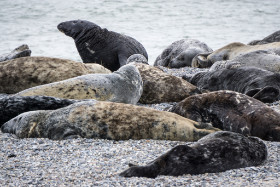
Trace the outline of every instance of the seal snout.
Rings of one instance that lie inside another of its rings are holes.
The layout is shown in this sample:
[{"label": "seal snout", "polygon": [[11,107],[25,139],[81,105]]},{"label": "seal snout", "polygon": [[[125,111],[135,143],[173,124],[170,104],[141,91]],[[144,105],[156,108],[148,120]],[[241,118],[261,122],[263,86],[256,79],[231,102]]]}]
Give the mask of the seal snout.
[{"label": "seal snout", "polygon": [[61,24],[58,24],[57,28],[60,32],[64,33],[64,29],[62,28],[64,28],[64,24],[63,23],[59,23]]}]

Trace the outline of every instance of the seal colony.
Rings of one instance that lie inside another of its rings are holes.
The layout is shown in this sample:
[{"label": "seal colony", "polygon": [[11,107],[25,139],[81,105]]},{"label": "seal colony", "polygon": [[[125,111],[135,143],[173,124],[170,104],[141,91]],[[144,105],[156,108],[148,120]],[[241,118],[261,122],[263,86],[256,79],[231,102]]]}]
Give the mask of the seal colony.
[{"label": "seal colony", "polygon": [[[252,46],[239,43],[233,43],[213,52],[211,48],[206,48],[203,42],[191,39],[177,41],[167,48],[159,57],[168,56],[169,62],[161,60],[168,67],[177,68],[191,65],[195,67],[211,67],[216,61],[231,60],[212,67],[212,70],[184,76],[184,79],[165,74],[157,67],[147,66],[148,56],[143,46],[133,38],[104,29],[91,22],[82,20],[66,21],[58,25],[58,29],[74,39],[78,51],[84,63],[77,64],[67,61],[64,66],[56,63],[61,60],[50,60],[42,64],[30,62],[32,58],[42,60],[42,57],[29,58],[19,58],[8,61],[10,57],[0,63],[1,71],[10,82],[5,84],[0,92],[11,93],[17,93],[13,96],[1,95],[0,103],[1,131],[7,133],[12,133],[21,138],[46,138],[57,140],[80,138],[96,138],[112,140],[145,139],[173,140],[178,141],[198,141],[192,146],[181,145],[173,149],[146,166],[132,166],[120,175],[126,177],[140,176],[153,178],[159,175],[169,175],[176,176],[184,174],[198,174],[208,172],[221,172],[225,170],[258,165],[263,163],[267,156],[267,149],[263,141],[255,137],[244,136],[256,136],[268,141],[280,141],[279,113],[268,107],[263,102],[272,102],[280,99],[278,74],[270,71],[277,72],[280,49],[280,42],[276,42]],[[145,103],[180,102],[174,104],[169,112],[156,110],[145,107],[135,106],[138,102]],[[91,73],[96,69],[91,63],[97,63],[113,71],[100,74]],[[232,89],[245,94],[228,91],[208,92],[214,89]],[[62,68],[57,79],[50,79],[56,75],[51,69],[57,70]],[[36,74],[42,75],[42,79],[34,78]],[[254,62],[255,57],[259,57],[259,62]],[[278,40],[274,34],[271,40]],[[21,66],[27,62],[31,65]],[[69,73],[74,77],[67,78]],[[17,78],[21,73],[23,78]],[[72,71],[65,71],[68,67]],[[83,75],[76,75],[77,71]],[[221,132],[223,130],[234,132]],[[11,72],[14,68],[16,73]],[[267,67],[273,65],[272,69]],[[29,84],[31,88],[26,89]]]},{"label": "seal colony", "polygon": [[75,42],[78,51],[84,63],[97,63],[102,65],[106,68],[112,71],[115,71],[126,64],[127,60],[131,55],[136,54],[142,54],[148,60],[148,55],[143,45],[133,38],[128,36],[104,29],[94,23],[84,20],[74,20],[60,23],[57,27],[59,31],[63,32],[64,34],[73,38]]}]

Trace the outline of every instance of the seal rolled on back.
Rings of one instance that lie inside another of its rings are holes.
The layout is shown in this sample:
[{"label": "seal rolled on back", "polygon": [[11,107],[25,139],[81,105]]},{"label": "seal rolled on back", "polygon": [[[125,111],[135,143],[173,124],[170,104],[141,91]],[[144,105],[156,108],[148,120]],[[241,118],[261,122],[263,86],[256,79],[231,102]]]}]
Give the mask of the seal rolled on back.
[{"label": "seal rolled on back", "polygon": [[75,42],[78,51],[84,63],[97,63],[102,65],[112,71],[116,71],[122,66],[126,64],[127,60],[131,55],[136,54],[142,54],[148,59],[147,53],[143,45],[133,38],[128,36],[104,29],[97,25],[91,22],[84,20],[74,20],[60,23],[57,27],[60,31],[73,38]]}]

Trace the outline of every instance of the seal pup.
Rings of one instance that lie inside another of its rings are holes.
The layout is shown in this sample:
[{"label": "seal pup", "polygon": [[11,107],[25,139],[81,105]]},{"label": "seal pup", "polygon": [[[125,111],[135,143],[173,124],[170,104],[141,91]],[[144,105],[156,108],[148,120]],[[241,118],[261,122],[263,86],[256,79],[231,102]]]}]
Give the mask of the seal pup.
[{"label": "seal pup", "polygon": [[104,29],[94,23],[84,20],[74,20],[60,23],[57,27],[59,31],[63,32],[66,35],[73,38],[75,42],[78,51],[84,63],[97,63],[102,65],[108,69],[112,71],[116,71],[122,66],[126,64],[127,60],[131,55],[136,54],[140,54],[144,55],[147,60],[148,58],[147,53],[143,45],[133,38],[128,36]]},{"label": "seal pup", "polygon": [[25,112],[39,110],[53,110],[67,106],[76,102],[79,102],[79,100],[75,100],[63,99],[53,97],[43,96],[5,96],[7,97],[0,98],[0,127],[6,122],[20,114]]},{"label": "seal pup", "polygon": [[29,45],[24,44],[16,48],[12,51],[9,53],[5,53],[7,54],[0,55],[0,62],[9,60],[17,58],[29,56],[31,55],[31,51],[28,46]]},{"label": "seal pup", "polygon": [[0,93],[5,93],[12,94],[17,93],[23,90],[40,85],[59,81],[83,75],[87,74],[98,73],[110,73],[111,71],[98,64],[84,64],[80,62],[76,62],[71,60],[57,58],[43,57],[23,57],[14,59],[0,63]]},{"label": "seal pup", "polygon": [[134,54],[130,56],[127,60],[127,64],[135,62],[136,63],[141,63],[149,65],[148,62],[148,61],[143,55],[139,54]]},{"label": "seal pup", "polygon": [[192,84],[196,86],[201,90],[217,91],[218,90],[230,90],[245,94],[266,103],[270,103],[276,101],[280,99],[280,74],[269,71],[263,69],[252,67],[240,67],[233,69],[219,69],[215,71],[207,71],[199,72],[193,75],[185,74],[183,78]]},{"label": "seal pup", "polygon": [[265,104],[257,100],[246,95],[231,91],[215,91],[217,92],[212,92],[188,97],[171,108],[170,112],[173,112],[182,116],[199,122],[210,123],[215,127],[226,131],[230,131],[240,133],[247,136],[256,136],[262,139],[272,141],[280,141],[280,113],[274,110]]},{"label": "seal pup", "polygon": [[197,56],[193,58],[191,67],[205,68],[210,67],[216,62],[219,61],[227,60],[231,60],[235,58],[240,55],[243,55],[250,52],[261,50],[269,51],[274,53],[278,55],[280,55],[280,42],[277,42],[260,45],[253,45],[255,46],[250,45],[246,45],[242,43],[236,42],[235,43],[231,43],[219,49],[218,49],[211,53],[202,54],[198,54]]},{"label": "seal pup", "polygon": [[241,55],[231,60],[221,61],[215,62],[208,71],[215,71],[219,69],[225,68],[230,69],[247,66],[250,66],[259,68],[278,73],[280,72],[280,56],[268,51],[260,50],[259,51],[255,51],[247,53],[243,55]]},{"label": "seal pup", "polygon": [[173,113],[137,106],[129,104],[89,100],[72,104],[66,107],[55,110],[45,110],[26,112],[6,122],[1,128],[2,132],[15,134],[20,138],[48,138],[57,140],[80,137],[83,138],[97,138],[113,140],[144,139],[176,140],[179,141],[196,141],[204,136],[219,130],[203,123],[198,123]]},{"label": "seal pup", "polygon": [[270,43],[276,42],[280,42],[280,31],[277,31],[273,33],[266,37],[261,40],[254,40],[248,43],[248,45],[258,45]]},{"label": "seal pup", "polygon": [[131,64],[129,64],[122,67],[117,71],[110,74],[89,74],[76,77],[65,80],[47,84],[38,86],[24,90],[16,94],[22,96],[29,96],[40,95],[49,96],[68,99],[93,99],[105,101],[120,102],[125,103],[136,104],[140,98],[142,94],[143,90],[143,84],[140,73],[136,67]]},{"label": "seal pup", "polygon": [[254,137],[246,137],[240,134],[231,132],[220,131],[208,135],[199,140],[195,143],[189,146],[187,145],[179,145],[159,157],[145,166],[138,166],[130,164],[130,168],[121,173],[120,176],[127,177],[144,177],[155,178],[159,175],[164,175],[177,176],[187,174],[198,174],[222,172],[227,170],[248,167],[257,166],[263,163],[267,158],[268,151],[264,142],[258,138]]},{"label": "seal pup", "polygon": [[182,39],[174,42],[165,49],[163,51],[156,59],[154,63],[154,66],[162,66],[172,68],[179,68],[189,66],[191,66],[192,59],[198,54],[203,53],[208,53],[206,54],[213,52],[213,50],[206,45],[206,44],[195,39]]}]

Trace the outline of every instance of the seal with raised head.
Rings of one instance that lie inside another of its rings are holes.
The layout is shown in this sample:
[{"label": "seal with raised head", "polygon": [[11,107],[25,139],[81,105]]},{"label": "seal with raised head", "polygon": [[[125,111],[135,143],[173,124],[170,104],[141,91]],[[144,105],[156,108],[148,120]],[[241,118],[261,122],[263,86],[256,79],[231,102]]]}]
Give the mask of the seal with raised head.
[{"label": "seal with raised head", "polygon": [[179,141],[195,141],[211,133],[218,131],[219,129],[214,128],[207,124],[202,123],[198,123],[173,113],[163,111],[159,111],[145,107],[135,106],[135,105],[119,103],[99,101],[94,101],[93,100],[75,103],[66,107],[51,111],[52,110],[45,110],[26,112],[6,122],[1,128],[2,132],[15,134],[20,138],[47,138],[59,140],[63,139],[80,137],[83,138],[97,138],[114,140],[143,139],[178,140]]},{"label": "seal with raised head", "polygon": [[144,55],[147,60],[148,58],[147,53],[143,45],[133,38],[128,36],[104,29],[94,23],[84,20],[75,20],[71,21],[67,21],[61,23],[57,26],[58,30],[73,38],[75,42],[78,51],[84,63],[97,63],[102,65],[108,69],[112,71],[116,71],[122,66],[126,64],[127,60],[131,55],[136,54],[140,54]]},{"label": "seal with raised head", "polygon": [[248,43],[248,45],[258,45],[270,43],[276,42],[280,42],[280,30],[278,31],[277,31],[264,38],[261,40],[254,40]]},{"label": "seal with raised head", "polygon": [[278,73],[280,72],[280,56],[268,51],[258,50],[260,51],[255,51],[247,53],[243,55],[241,55],[231,60],[221,61],[215,62],[211,67],[209,71],[216,71],[216,70],[224,68],[231,69],[235,68],[248,66],[255,67]]},{"label": "seal with raised head", "polygon": [[245,94],[261,101],[268,103],[276,101],[280,99],[280,74],[269,71],[263,69],[252,67],[238,67],[240,68],[228,69],[219,69],[215,71],[209,71],[199,72],[193,75],[184,75],[183,78],[200,89],[203,90],[215,91],[222,90],[230,90]]},{"label": "seal with raised head", "polygon": [[7,54],[0,55],[0,62],[9,60],[17,58],[29,56],[31,55],[31,51],[28,46],[29,45],[24,44],[16,48],[12,51],[9,53],[5,53]]},{"label": "seal with raised head", "polygon": [[212,92],[188,97],[173,107],[170,111],[195,121],[207,123],[211,123],[215,127],[226,131],[230,131],[240,133],[244,135],[252,136],[256,136],[262,139],[272,141],[280,141],[280,113],[279,113],[265,104],[255,99],[239,93],[231,91],[215,91],[217,92]]},{"label": "seal with raised head", "polygon": [[242,43],[236,42],[235,43],[231,43],[219,49],[218,49],[211,53],[205,54],[199,54],[195,57],[193,58],[191,67],[195,67],[204,68],[211,67],[215,62],[220,61],[227,60],[231,60],[235,58],[240,55],[243,55],[250,52],[261,50],[269,51],[274,53],[278,55],[280,55],[280,42],[277,42],[260,45],[253,45],[255,46],[250,45],[246,45]]},{"label": "seal with raised head", "polygon": [[192,59],[198,54],[205,53],[210,53],[214,51],[206,45],[206,44],[195,39],[183,39],[174,42],[165,49],[164,50],[157,58],[154,63],[154,66],[162,66],[172,68],[179,68],[189,66],[191,66]]},{"label": "seal with raised head", "polygon": [[85,64],[80,62],[76,62],[71,60],[57,58],[43,57],[22,57],[0,63],[0,93],[4,93],[13,94],[29,88],[44,84],[55,82],[79,76],[87,74],[98,73],[110,73],[111,71],[98,64]]},{"label": "seal with raised head", "polygon": [[28,96],[41,95],[69,99],[93,99],[105,101],[119,102],[132,104],[136,104],[140,98],[142,94],[143,90],[143,83],[140,74],[138,70],[134,65],[129,64],[120,68],[119,70],[109,74],[89,74],[76,77],[56,82],[38,86],[27,89],[20,92],[15,95]]},{"label": "seal with raised head", "polygon": [[254,137],[246,137],[237,133],[221,131],[213,133],[204,137],[197,142],[189,146],[187,145],[179,145],[159,157],[145,166],[138,166],[130,164],[130,168],[121,173],[120,176],[127,177],[145,177],[154,178],[160,175],[164,175],[177,176],[187,174],[199,174],[221,172],[232,169],[234,169],[261,165],[267,158],[268,153],[267,148],[264,142],[258,138]]}]

